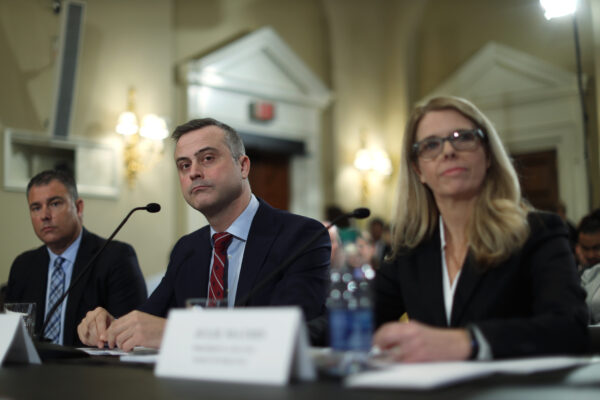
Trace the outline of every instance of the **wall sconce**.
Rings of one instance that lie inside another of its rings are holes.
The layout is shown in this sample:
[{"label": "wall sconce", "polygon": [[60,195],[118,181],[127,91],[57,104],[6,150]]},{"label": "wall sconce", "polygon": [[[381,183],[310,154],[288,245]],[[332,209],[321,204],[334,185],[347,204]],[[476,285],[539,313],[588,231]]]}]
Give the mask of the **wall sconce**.
[{"label": "wall sconce", "polygon": [[130,187],[132,188],[138,173],[149,168],[157,162],[163,150],[163,141],[169,134],[165,120],[154,114],[147,114],[142,119],[141,127],[138,122],[138,118],[135,111],[135,89],[130,88],[128,92],[127,110],[120,114],[116,128],[116,132],[122,135],[125,143],[124,154],[124,160],[126,171],[126,176]]},{"label": "wall sconce", "polygon": [[354,160],[354,167],[360,171],[362,176],[361,185],[361,204],[366,205],[369,195],[369,174],[374,173],[387,177],[391,175],[393,171],[392,164],[388,154],[385,150],[368,148],[366,144],[366,130],[362,129],[360,135],[361,148],[356,153]]}]

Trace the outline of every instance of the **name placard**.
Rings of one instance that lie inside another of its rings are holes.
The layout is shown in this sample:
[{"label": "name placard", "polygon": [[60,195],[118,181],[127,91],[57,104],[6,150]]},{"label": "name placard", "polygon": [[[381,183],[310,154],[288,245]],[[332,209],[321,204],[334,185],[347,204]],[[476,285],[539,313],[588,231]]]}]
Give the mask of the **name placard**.
[{"label": "name placard", "polygon": [[273,385],[285,385],[292,376],[305,380],[314,380],[317,376],[308,351],[308,341],[301,310],[296,307],[269,308],[181,310],[172,310],[169,314],[165,331],[155,370],[156,376]]},{"label": "name placard", "polygon": [[15,314],[0,314],[0,365],[6,361],[37,364],[41,364],[40,358],[34,346],[33,342],[26,329],[24,322],[20,316]]}]

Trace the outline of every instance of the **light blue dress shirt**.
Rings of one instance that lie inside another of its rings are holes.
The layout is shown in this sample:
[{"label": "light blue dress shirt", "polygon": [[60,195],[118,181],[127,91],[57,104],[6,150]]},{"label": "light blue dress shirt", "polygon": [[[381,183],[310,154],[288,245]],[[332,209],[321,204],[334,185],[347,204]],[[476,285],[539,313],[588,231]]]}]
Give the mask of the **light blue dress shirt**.
[{"label": "light blue dress shirt", "polygon": [[[81,241],[83,229],[82,229],[79,235],[73,243],[60,255],[54,254],[48,247],[47,249],[50,257],[47,282],[46,295],[46,306],[44,320],[47,318],[47,314],[50,310],[49,302],[51,278],[55,260],[59,257],[66,258],[62,265],[62,268],[65,274],[65,285],[64,290],[66,291],[70,284],[73,271],[74,264]],[[61,311],[61,327],[58,344],[63,344],[64,330],[64,325],[66,306],[68,299],[68,294],[62,303],[63,305]]]},{"label": "light blue dress shirt", "polygon": [[[252,221],[259,207],[259,202],[253,194],[249,203],[245,210],[240,215],[225,231],[234,236],[227,250],[228,265],[227,270],[228,286],[228,307],[232,308],[234,306],[239,278],[245,247]],[[212,237],[216,232],[211,225],[210,230],[211,236],[211,246],[213,246],[213,255],[214,253],[214,245]],[[209,276],[212,271],[213,256],[211,262]]]}]

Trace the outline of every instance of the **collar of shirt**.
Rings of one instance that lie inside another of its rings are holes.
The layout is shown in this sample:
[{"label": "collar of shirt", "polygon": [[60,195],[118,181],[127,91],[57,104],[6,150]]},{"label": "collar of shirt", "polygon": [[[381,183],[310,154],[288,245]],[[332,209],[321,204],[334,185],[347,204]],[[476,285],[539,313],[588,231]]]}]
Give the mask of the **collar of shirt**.
[{"label": "collar of shirt", "polygon": [[[251,225],[259,206],[259,202],[253,194],[249,203],[245,210],[238,217],[225,231],[233,235],[232,241],[227,250],[228,260],[227,273],[228,307],[234,306],[241,267],[244,252]],[[212,235],[217,232],[210,226],[211,247],[214,246]],[[211,264],[209,272],[209,277],[212,270],[212,256],[211,258]]]},{"label": "collar of shirt", "polygon": [[[459,270],[451,286],[450,283],[447,266],[445,259],[445,236],[443,219],[440,214],[439,219],[442,263],[443,291],[447,323],[449,327],[451,320],[451,314],[453,306],[453,300],[456,289],[462,270]],[[477,360],[489,360],[493,359],[493,354],[489,343],[479,328],[475,325],[471,325],[478,342],[479,342],[479,351],[477,355]]]},{"label": "collar of shirt", "polygon": [[447,324],[450,325],[451,319],[451,315],[453,304],[454,295],[460,275],[462,271],[460,269],[451,285],[447,266],[445,258],[445,249],[446,245],[444,227],[442,216],[440,214],[439,219],[440,238],[441,248],[441,263],[442,267],[443,287],[443,292],[445,309]]},{"label": "collar of shirt", "polygon": [[[248,205],[242,213],[234,221],[225,231],[235,236],[233,239],[241,240],[245,242],[247,239],[251,224],[254,217],[259,207],[259,203],[255,196],[252,193],[250,201]],[[210,230],[211,246],[215,246],[212,237],[216,232],[211,225]]]},{"label": "collar of shirt", "polygon": [[[48,247],[47,250],[50,258],[48,272],[46,294],[46,303],[44,319],[46,318],[50,308],[48,307],[49,301],[51,277],[55,260],[59,257],[66,258],[62,265],[62,268],[65,274],[65,285],[64,290],[67,290],[70,284],[73,272],[74,264],[82,238],[83,228],[82,228],[80,233],[73,243],[60,255],[54,254]],[[68,299],[68,294],[63,302],[63,306],[61,310],[61,329],[58,343],[63,344],[64,330],[64,323],[66,306]]]},{"label": "collar of shirt", "polygon": [[47,249],[50,258],[49,269],[49,277],[55,261],[58,257],[63,257],[66,261],[62,265],[63,270],[66,275],[66,283],[70,282],[70,276],[72,273],[73,268],[81,241],[83,228],[80,233],[73,243],[65,250],[62,254],[58,255],[54,253],[48,248]]}]

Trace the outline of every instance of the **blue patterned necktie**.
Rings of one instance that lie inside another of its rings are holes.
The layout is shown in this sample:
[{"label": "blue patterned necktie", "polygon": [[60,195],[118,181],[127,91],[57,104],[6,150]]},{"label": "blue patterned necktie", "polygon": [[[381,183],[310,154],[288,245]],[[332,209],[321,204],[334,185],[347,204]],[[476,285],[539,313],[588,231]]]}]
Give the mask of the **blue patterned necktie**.
[{"label": "blue patterned necktie", "polygon": [[[62,268],[62,265],[66,259],[62,257],[58,257],[55,261],[51,277],[49,301],[47,305],[47,310],[51,309],[57,301],[63,294],[65,289],[65,273]],[[63,305],[62,304],[57,307],[44,331],[44,337],[51,340],[54,343],[58,344],[61,331],[61,318]]]}]

